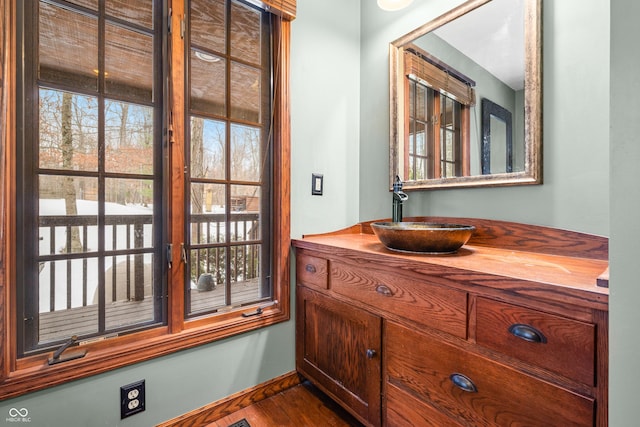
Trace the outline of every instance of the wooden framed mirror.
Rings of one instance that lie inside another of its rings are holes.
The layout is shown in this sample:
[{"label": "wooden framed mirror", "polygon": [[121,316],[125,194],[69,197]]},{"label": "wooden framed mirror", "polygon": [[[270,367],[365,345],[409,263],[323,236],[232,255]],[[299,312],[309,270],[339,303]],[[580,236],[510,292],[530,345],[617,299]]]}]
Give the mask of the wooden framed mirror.
[{"label": "wooden framed mirror", "polygon": [[[390,43],[390,189],[396,176],[403,180],[404,190],[542,184],[542,35],[541,0],[469,0]],[[512,158],[511,165],[497,168],[483,167],[482,104],[486,99],[503,108],[512,118]]]}]

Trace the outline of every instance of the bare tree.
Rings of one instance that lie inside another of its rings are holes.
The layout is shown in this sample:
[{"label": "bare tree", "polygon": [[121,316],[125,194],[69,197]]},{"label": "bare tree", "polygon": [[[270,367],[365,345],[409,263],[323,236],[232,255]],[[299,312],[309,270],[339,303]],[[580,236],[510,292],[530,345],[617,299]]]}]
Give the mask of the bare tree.
[{"label": "bare tree", "polygon": [[127,127],[128,117],[129,105],[126,103],[121,103],[121,115],[120,120],[119,139],[119,143],[121,147],[127,146],[127,141],[128,131]]},{"label": "bare tree", "polygon": [[[73,157],[74,151],[73,142],[72,119],[72,94],[63,91],[62,97],[61,120],[61,134],[62,140],[61,144],[63,167],[66,171],[73,168]],[[67,216],[77,216],[76,192],[73,178],[69,176],[64,176],[62,188],[65,204],[65,212]],[[79,228],[76,226],[71,226],[71,248],[66,248],[68,252],[81,252],[83,249],[79,234]]]},{"label": "bare tree", "polygon": [[250,181],[255,181],[259,180],[259,172],[261,167],[260,160],[260,144],[259,131],[250,127],[243,127],[234,131],[232,144],[233,144],[231,163],[234,178]]},{"label": "bare tree", "polygon": [[[190,161],[192,177],[204,177],[204,119],[193,117],[191,120],[191,157]],[[195,185],[191,184],[191,213],[196,214],[203,213],[204,197],[203,185]],[[192,224],[192,236],[191,241],[197,243],[197,237],[198,233],[197,224]]]}]

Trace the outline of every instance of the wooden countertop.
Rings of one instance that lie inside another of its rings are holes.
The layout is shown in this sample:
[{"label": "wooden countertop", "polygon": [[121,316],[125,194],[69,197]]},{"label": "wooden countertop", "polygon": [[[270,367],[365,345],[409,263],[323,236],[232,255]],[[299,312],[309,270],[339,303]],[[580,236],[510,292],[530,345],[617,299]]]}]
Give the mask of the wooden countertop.
[{"label": "wooden countertop", "polygon": [[305,236],[291,241],[295,247],[323,252],[330,258],[358,264],[366,262],[379,263],[389,269],[396,268],[400,271],[435,276],[447,281],[463,283],[468,287],[498,288],[522,295],[536,296],[551,301],[575,304],[603,310],[608,310],[608,280],[603,279],[603,273],[608,269],[608,239],[598,236],[544,227],[499,221],[464,218],[418,217],[404,219],[409,221],[443,222],[475,225],[476,229],[470,241],[454,254],[438,255],[401,253],[387,249],[372,232],[370,225],[371,221],[331,233]]}]

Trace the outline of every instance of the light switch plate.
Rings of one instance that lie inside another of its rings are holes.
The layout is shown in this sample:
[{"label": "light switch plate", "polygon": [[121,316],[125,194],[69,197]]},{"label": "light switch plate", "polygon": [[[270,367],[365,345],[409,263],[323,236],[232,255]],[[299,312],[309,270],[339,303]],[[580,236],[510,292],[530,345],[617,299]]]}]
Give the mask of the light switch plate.
[{"label": "light switch plate", "polygon": [[321,174],[313,173],[312,176],[312,195],[323,195],[323,175]]}]

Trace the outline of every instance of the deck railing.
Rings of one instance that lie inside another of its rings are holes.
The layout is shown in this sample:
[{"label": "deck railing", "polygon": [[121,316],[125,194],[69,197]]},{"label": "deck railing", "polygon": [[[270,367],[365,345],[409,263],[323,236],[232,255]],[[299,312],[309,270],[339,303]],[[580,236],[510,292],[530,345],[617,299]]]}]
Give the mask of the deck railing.
[{"label": "deck railing", "polygon": [[[48,216],[39,217],[40,239],[49,248],[44,250],[41,244],[40,269],[40,286],[49,286],[49,311],[56,311],[56,261],[66,262],[66,309],[94,304],[94,296],[89,294],[96,288],[97,276],[87,261],[99,254],[93,249],[87,250],[91,241],[97,241],[98,229],[98,217],[94,215],[72,215]],[[139,215],[108,215],[104,216],[105,238],[110,240],[107,253],[111,261],[110,278],[104,278],[112,284],[110,291],[111,302],[123,298],[123,294],[117,294],[117,288],[122,287],[123,273],[125,279],[126,299],[139,301],[145,298],[145,283],[149,284],[150,278],[145,272],[145,254],[150,254],[153,243],[152,228],[153,215],[143,214]],[[192,252],[192,275],[196,280],[202,272],[225,266],[212,266],[210,262],[219,262],[218,248],[209,246],[226,243],[225,214],[217,213],[191,214]],[[230,235],[233,243],[259,241],[259,214],[255,212],[232,212],[229,218]],[[250,244],[231,247],[227,255],[234,270],[241,271],[243,280],[255,278],[259,273],[257,266],[260,251]],[[81,301],[72,302],[72,295],[79,290],[71,275],[81,275]],[[72,251],[74,227],[83,249],[80,253]],[[118,260],[125,258],[124,271],[117,271]],[[81,273],[72,269],[77,269],[78,259],[83,267]],[[44,266],[49,261],[49,268],[44,272]],[[40,307],[40,312],[47,311],[44,307]]]},{"label": "deck railing", "polygon": [[230,283],[253,279],[259,276],[259,263],[260,249],[255,244],[260,242],[259,213],[232,213],[230,217],[229,230],[225,230],[224,215],[192,214],[191,219],[191,250],[190,259],[191,279],[196,285],[203,274],[211,274],[216,286],[227,282],[227,274]]}]

